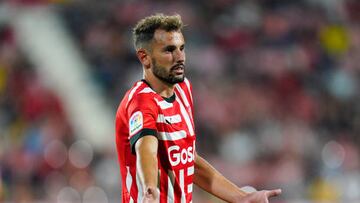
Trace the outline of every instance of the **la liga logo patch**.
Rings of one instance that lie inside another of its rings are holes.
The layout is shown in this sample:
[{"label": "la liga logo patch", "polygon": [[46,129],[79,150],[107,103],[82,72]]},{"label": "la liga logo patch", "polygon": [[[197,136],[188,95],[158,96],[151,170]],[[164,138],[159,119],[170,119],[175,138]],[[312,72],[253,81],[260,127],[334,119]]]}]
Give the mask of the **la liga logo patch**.
[{"label": "la liga logo patch", "polygon": [[129,134],[132,135],[136,133],[143,128],[143,116],[141,112],[140,111],[136,111],[138,112],[133,113],[131,117],[130,116],[129,125]]}]

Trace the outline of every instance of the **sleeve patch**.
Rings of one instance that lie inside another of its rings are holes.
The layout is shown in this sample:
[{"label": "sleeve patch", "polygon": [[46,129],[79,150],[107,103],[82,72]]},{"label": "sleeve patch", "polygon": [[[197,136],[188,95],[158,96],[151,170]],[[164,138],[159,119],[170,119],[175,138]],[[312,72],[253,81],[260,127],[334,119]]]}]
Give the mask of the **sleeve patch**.
[{"label": "sleeve patch", "polygon": [[141,112],[140,111],[136,111],[138,112],[133,113],[129,120],[129,135],[131,136],[135,134],[140,131],[143,127],[143,116]]}]

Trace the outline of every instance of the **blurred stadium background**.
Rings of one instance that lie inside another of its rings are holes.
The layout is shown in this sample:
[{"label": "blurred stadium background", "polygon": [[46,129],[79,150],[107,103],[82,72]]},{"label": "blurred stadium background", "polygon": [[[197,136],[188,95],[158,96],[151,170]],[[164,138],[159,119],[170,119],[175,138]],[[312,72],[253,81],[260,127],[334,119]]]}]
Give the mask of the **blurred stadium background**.
[{"label": "blurred stadium background", "polygon": [[[13,203],[111,203],[120,202],[120,178],[114,142],[113,121],[117,106],[124,93],[134,82],[142,77],[141,67],[135,56],[131,39],[131,28],[138,19],[160,11],[167,14],[180,13],[187,25],[184,31],[187,43],[187,76],[193,82],[196,112],[197,150],[217,168],[238,185],[251,185],[258,189],[282,187],[283,195],[271,202],[282,203],[360,203],[360,161],[359,157],[360,135],[360,1],[354,0],[203,0],[195,1],[105,0],[10,0],[0,2],[0,202]],[[199,190],[195,190],[194,203],[218,202],[218,200]]]}]

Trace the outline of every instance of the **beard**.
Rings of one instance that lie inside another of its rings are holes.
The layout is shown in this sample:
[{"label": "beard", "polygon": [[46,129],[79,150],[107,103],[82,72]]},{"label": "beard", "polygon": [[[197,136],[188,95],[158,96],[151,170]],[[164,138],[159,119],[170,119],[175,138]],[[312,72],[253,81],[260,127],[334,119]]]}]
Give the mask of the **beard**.
[{"label": "beard", "polygon": [[[152,66],[152,71],[155,76],[162,81],[167,83],[173,85],[180,82],[183,82],[185,77],[185,74],[177,75],[173,72],[176,68],[177,67],[173,67],[169,70],[166,69],[168,68],[161,66],[160,66],[157,64],[155,59],[153,59]],[[185,69],[185,66],[184,67]]]}]

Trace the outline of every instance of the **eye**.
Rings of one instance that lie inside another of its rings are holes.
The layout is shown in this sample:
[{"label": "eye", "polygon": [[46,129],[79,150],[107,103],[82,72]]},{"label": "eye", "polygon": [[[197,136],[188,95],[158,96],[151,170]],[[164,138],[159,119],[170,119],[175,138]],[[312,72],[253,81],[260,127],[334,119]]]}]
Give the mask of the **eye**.
[{"label": "eye", "polygon": [[182,45],[180,48],[181,52],[182,51],[185,49],[185,45]]},{"label": "eye", "polygon": [[167,52],[172,52],[177,48],[174,46],[168,46],[164,48],[164,51]]}]

